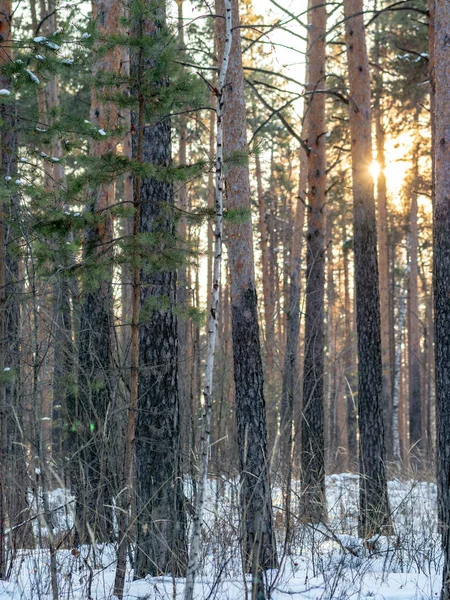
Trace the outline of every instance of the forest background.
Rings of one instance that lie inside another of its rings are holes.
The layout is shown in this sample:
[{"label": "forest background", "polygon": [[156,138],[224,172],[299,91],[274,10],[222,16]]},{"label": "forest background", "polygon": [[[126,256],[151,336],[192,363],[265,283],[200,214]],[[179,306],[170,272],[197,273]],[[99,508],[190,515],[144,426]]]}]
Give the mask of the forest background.
[{"label": "forest background", "polygon": [[[352,472],[360,475],[360,501],[354,531],[363,539],[394,534],[386,480],[407,475],[425,481],[436,479],[436,407],[445,431],[434,387],[433,200],[434,189],[433,102],[433,11],[421,0],[328,3],[246,2],[189,3],[148,0],[40,3],[2,1],[0,10],[1,214],[0,241],[0,579],[8,578],[20,549],[49,546],[52,599],[60,598],[56,550],[110,543],[117,546],[116,596],[123,598],[128,556],[136,579],[164,574],[187,576],[186,595],[200,568],[207,481],[238,482],[241,516],[233,535],[241,547],[243,570],[252,574],[252,596],[271,594],[263,575],[293,551],[295,532],[306,523],[326,524],[325,474]],[[71,521],[61,538],[56,533],[51,498],[57,488],[71,491]],[[447,509],[443,450],[441,482],[441,518]],[[281,494],[273,510],[272,488]],[[216,500],[229,493],[217,486]],[[39,532],[31,525],[39,513]]]}]

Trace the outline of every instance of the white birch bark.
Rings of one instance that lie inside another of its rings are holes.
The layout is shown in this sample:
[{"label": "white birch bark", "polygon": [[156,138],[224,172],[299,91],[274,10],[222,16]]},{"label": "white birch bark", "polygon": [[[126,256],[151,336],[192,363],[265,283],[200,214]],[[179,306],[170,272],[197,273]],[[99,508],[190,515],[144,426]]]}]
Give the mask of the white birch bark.
[{"label": "white birch bark", "polygon": [[225,0],[225,11],[226,31],[225,48],[219,75],[216,96],[216,153],[215,166],[216,174],[215,197],[215,239],[213,273],[213,278],[207,335],[207,348],[203,394],[204,398],[204,408],[202,420],[201,441],[200,474],[190,546],[190,553],[184,593],[184,600],[193,600],[195,581],[199,566],[201,531],[206,495],[207,476],[208,470],[212,404],[212,392],[218,312],[222,247],[223,213],[223,94],[231,49],[232,37],[232,17],[231,0]]}]

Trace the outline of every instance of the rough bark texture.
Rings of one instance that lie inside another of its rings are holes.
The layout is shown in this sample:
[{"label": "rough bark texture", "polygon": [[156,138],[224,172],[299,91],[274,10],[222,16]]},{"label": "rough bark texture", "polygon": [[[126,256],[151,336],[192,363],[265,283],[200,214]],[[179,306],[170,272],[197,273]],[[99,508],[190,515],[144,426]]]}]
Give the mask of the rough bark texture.
[{"label": "rough bark texture", "polygon": [[444,0],[435,0],[434,66],[435,70],[435,189],[434,226],[434,297],[435,319],[435,366],[437,421],[437,442],[438,458],[437,469],[439,518],[441,523],[444,554],[444,564],[441,600],[448,600],[450,596],[450,444],[449,436],[450,426],[450,344],[449,340],[450,322],[450,198],[450,49],[450,5]]},{"label": "rough bark texture", "polygon": [[[160,178],[142,177],[140,193],[140,233],[142,237],[142,256],[150,255],[141,270],[141,321],[139,335],[139,396],[136,429],[136,477],[137,543],[134,576],[138,579],[149,575],[160,575],[170,572],[175,575],[183,575],[186,567],[186,541],[183,486],[180,470],[180,444],[177,319],[174,313],[176,302],[176,269],[169,264],[176,237],[173,211],[174,203],[173,184]],[[152,121],[143,123],[142,142],[142,162],[168,168],[172,163],[171,149],[171,124],[169,119],[162,119],[156,115]],[[162,2],[149,2],[141,34],[156,35],[165,25],[165,9]],[[152,68],[152,58],[143,57],[143,73]],[[139,66],[138,61],[133,56],[131,68],[134,79]],[[132,120],[135,130],[140,127],[138,115],[133,111]],[[136,135],[133,141],[133,156],[137,156]]]},{"label": "rough bark texture", "polygon": [[370,172],[372,160],[370,80],[361,0],[345,0],[346,36],[350,91],[349,113],[351,137],[353,191],[354,205],[354,247],[358,348],[358,405],[360,440],[360,501],[359,530],[362,537],[370,536],[379,531],[389,532],[391,528],[385,467],[385,454],[382,385],[382,368],[376,225],[373,181]]},{"label": "rough bark texture", "polygon": [[383,396],[386,430],[385,434],[386,440],[387,456],[392,457],[392,432],[390,427],[392,408],[392,382],[391,363],[390,310],[391,298],[389,286],[389,257],[387,219],[387,191],[385,170],[385,132],[382,117],[382,111],[383,75],[380,66],[380,44],[379,19],[376,23],[374,57],[376,66],[375,73],[375,91],[374,112],[376,143],[376,157],[379,168],[379,174],[377,180],[377,220],[380,310],[382,357]]},{"label": "rough bark texture", "polygon": [[[271,489],[270,489],[265,405],[263,391],[263,376],[258,321],[253,252],[252,227],[250,213],[250,188],[248,167],[229,163],[227,168],[226,185],[227,210],[244,212],[243,219],[226,223],[226,242],[228,250],[231,285],[231,300],[234,376],[236,397],[236,414],[241,473],[242,522],[244,530],[244,559],[247,568],[251,568],[255,576],[255,570],[273,567],[277,563],[272,523]],[[235,151],[247,153],[246,126],[246,110],[239,21],[239,0],[233,0],[232,9],[234,30],[224,98],[224,146],[225,160]],[[223,56],[224,42],[224,19],[216,19],[217,46],[219,57]],[[216,0],[216,14],[224,14],[223,0]]]},{"label": "rough bark texture", "polygon": [[[113,220],[110,210],[115,200],[115,185],[111,182],[96,187],[91,193],[89,209],[97,219],[96,225],[86,228],[84,255],[88,271],[81,305],[79,346],[79,384],[78,413],[72,426],[78,429],[85,449],[81,452],[82,462],[80,469],[84,498],[77,498],[78,533],[83,543],[91,539],[108,540],[113,534],[111,506],[112,491],[111,486],[112,471],[109,466],[112,433],[110,425],[114,383],[113,354],[113,323],[112,256]],[[106,86],[94,87],[91,98],[91,120],[96,127],[112,134],[117,127],[117,109],[113,104],[104,100],[102,95],[112,91]],[[104,38],[118,32],[121,13],[119,4],[110,0],[96,0],[93,4],[93,14],[100,36]],[[116,45],[106,51],[102,50],[99,42],[93,64],[92,75],[99,86],[99,78],[105,74],[120,74],[120,48]],[[115,152],[117,142],[113,136],[91,142],[90,156],[98,158]],[[97,273],[88,270],[95,266],[101,270]]]},{"label": "rough bark texture", "polygon": [[321,0],[310,0],[308,39],[308,74],[307,141],[309,149],[308,162],[308,198],[306,295],[304,374],[303,375],[303,404],[301,441],[302,447],[302,519],[318,523],[326,517],[325,496],[324,396],[324,340],[325,230],[326,157],[325,146],[326,121],[325,114],[325,94],[314,92],[325,87],[325,71],[326,57],[325,50],[326,8]]}]

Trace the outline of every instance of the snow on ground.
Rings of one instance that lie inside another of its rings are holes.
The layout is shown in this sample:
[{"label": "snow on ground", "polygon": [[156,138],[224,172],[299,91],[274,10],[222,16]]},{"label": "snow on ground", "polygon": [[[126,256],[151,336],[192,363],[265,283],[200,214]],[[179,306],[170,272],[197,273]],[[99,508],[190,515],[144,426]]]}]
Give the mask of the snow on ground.
[{"label": "snow on ground", "polygon": [[[280,492],[274,491],[275,519],[281,563],[280,569],[267,572],[267,586],[272,600],[326,600],[330,599],[429,600],[439,597],[441,574],[441,555],[436,513],[436,487],[434,483],[394,480],[388,484],[396,535],[371,540],[367,545],[357,538],[358,479],[352,474],[343,474],[327,477],[327,499],[330,518],[328,525],[312,526],[295,522],[295,505],[299,489],[294,488],[292,549],[289,557],[283,551],[283,531]],[[201,600],[251,600],[245,591],[249,589],[250,579],[243,576],[238,544],[239,518],[237,485],[221,480],[211,480],[208,497],[208,511],[203,539],[203,568],[196,586],[196,599]],[[96,548],[84,547],[74,554],[70,549],[58,550],[57,556],[60,598],[70,600],[111,600],[115,569],[115,550],[112,545],[100,545]],[[49,554],[47,550],[20,550],[13,562],[9,582],[0,581],[0,600],[50,600]],[[133,581],[130,567],[125,600],[174,600],[183,596],[184,580],[164,577]],[[52,507],[57,508],[55,522],[59,534],[72,525],[71,500],[61,489],[52,493]],[[38,533],[40,519],[36,519],[35,526]]]}]

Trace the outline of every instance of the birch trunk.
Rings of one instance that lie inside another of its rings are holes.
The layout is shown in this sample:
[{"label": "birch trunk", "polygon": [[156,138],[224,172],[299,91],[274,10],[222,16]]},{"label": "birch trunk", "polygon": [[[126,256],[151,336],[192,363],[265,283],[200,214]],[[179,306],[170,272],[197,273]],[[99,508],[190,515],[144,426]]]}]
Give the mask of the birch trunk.
[{"label": "birch trunk", "polygon": [[[403,332],[406,313],[406,285],[403,283],[400,293],[400,298],[397,337],[397,344],[395,357],[394,380],[393,399],[392,422],[393,448],[393,461],[398,470],[400,466],[401,460],[400,430],[399,423],[399,405],[400,383],[402,348]],[[405,269],[405,282],[409,270]]]},{"label": "birch trunk", "polygon": [[224,170],[223,165],[223,126],[224,88],[230,56],[232,39],[232,9],[231,0],[225,0],[225,37],[223,55],[217,85],[216,112],[217,145],[215,163],[216,180],[215,187],[215,237],[213,271],[213,277],[207,334],[207,347],[203,393],[204,399],[200,441],[201,447],[200,470],[190,548],[190,556],[188,565],[184,595],[184,600],[193,600],[194,596],[195,579],[199,568],[202,524],[205,505],[210,446],[211,419],[213,396],[213,381],[217,330],[219,314],[220,282],[222,255]]}]

